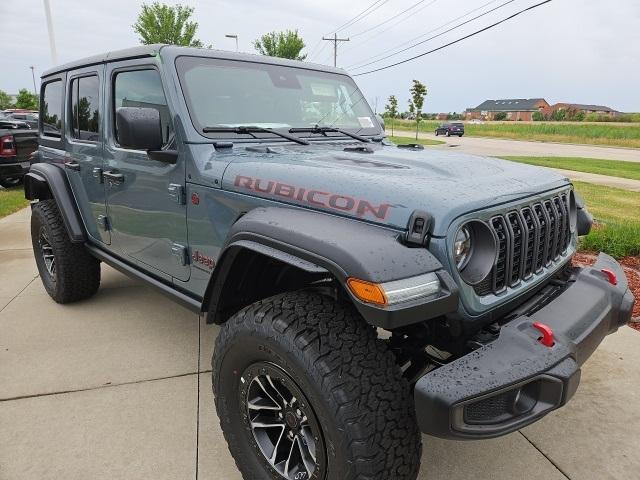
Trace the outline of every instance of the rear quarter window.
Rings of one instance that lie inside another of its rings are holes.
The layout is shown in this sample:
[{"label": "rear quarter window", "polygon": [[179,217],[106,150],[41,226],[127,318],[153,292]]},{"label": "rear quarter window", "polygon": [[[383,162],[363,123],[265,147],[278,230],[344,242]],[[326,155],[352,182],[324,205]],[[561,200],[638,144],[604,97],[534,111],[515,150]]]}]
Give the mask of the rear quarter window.
[{"label": "rear quarter window", "polygon": [[46,136],[60,138],[62,129],[62,102],[63,84],[61,80],[54,80],[44,85],[43,90],[43,96],[41,108],[42,128],[42,134]]}]

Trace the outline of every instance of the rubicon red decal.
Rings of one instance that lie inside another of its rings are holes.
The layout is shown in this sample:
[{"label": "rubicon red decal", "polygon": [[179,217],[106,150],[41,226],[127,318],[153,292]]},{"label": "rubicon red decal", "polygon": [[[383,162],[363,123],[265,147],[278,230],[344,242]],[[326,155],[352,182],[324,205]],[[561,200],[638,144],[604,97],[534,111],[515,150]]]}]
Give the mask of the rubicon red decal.
[{"label": "rubicon red decal", "polygon": [[375,205],[366,200],[354,198],[350,196],[294,186],[275,181],[261,179],[238,175],[235,179],[234,186],[263,194],[281,197],[319,207],[346,212],[352,212],[361,217],[369,215],[381,220],[385,220],[392,205],[387,203]]}]

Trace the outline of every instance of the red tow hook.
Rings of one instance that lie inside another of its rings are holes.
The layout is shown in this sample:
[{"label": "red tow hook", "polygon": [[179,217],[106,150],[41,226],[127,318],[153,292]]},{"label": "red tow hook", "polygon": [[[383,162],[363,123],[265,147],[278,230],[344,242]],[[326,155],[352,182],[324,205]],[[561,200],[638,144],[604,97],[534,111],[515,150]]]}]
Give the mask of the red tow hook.
[{"label": "red tow hook", "polygon": [[613,286],[617,285],[617,278],[616,274],[612,270],[607,268],[604,268],[600,270],[607,278],[610,284],[615,285]]},{"label": "red tow hook", "polygon": [[552,347],[555,343],[553,330],[547,325],[540,322],[534,322],[532,326],[542,333],[542,336],[538,340],[541,344],[547,347]]}]

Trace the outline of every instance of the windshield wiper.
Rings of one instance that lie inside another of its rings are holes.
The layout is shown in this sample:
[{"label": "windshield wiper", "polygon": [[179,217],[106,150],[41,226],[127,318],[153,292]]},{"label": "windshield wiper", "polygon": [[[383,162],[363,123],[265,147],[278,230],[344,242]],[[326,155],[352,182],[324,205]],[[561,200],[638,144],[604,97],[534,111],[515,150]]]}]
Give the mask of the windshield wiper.
[{"label": "windshield wiper", "polygon": [[327,132],[331,132],[340,133],[362,142],[369,142],[371,141],[367,138],[359,135],[339,128],[331,127],[321,127],[317,125],[313,127],[293,128],[289,129],[289,133],[317,133],[326,135]]},{"label": "windshield wiper", "polygon": [[202,131],[205,133],[217,133],[230,132],[240,134],[267,133],[270,133],[303,145],[309,145],[310,142],[295,136],[269,128],[256,126],[235,126],[233,127],[204,127]]}]

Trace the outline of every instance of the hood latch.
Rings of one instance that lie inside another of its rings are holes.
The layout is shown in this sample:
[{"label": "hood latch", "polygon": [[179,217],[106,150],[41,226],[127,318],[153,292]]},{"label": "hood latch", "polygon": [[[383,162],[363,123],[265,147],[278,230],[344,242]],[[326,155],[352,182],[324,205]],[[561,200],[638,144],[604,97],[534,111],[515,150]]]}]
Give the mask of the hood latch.
[{"label": "hood latch", "polygon": [[412,214],[409,221],[408,228],[405,238],[405,242],[408,244],[418,246],[426,246],[428,242],[428,238],[433,218],[431,215],[423,211],[415,210]]}]

